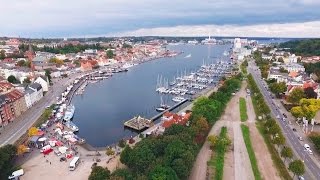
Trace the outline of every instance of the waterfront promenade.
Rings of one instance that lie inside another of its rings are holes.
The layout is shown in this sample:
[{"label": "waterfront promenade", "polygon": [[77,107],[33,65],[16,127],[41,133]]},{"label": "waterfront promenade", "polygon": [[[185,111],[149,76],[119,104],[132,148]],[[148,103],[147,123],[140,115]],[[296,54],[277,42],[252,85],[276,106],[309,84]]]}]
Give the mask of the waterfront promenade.
[{"label": "waterfront promenade", "polygon": [[15,119],[14,120],[14,121],[3,128],[0,128],[0,146],[3,146],[7,144],[12,144],[22,136],[32,125],[41,115],[46,107],[51,105],[55,103],[56,97],[60,96],[62,92],[66,89],[67,85],[71,83],[78,77],[82,75],[81,73],[75,73],[65,78],[61,78],[53,79],[53,84],[49,89],[49,90],[44,96],[42,99],[29,109],[20,116]]}]

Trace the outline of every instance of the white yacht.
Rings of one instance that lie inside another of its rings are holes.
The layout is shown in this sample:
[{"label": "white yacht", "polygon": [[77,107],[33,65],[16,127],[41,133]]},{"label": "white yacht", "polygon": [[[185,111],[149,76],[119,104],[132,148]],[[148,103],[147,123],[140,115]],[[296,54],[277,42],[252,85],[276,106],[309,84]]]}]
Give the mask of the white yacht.
[{"label": "white yacht", "polygon": [[185,100],[185,98],[180,96],[177,96],[173,98],[172,101],[179,103]]},{"label": "white yacht", "polygon": [[66,121],[70,121],[73,117],[75,110],[75,106],[73,105],[69,105],[66,110],[64,117],[65,122]]}]

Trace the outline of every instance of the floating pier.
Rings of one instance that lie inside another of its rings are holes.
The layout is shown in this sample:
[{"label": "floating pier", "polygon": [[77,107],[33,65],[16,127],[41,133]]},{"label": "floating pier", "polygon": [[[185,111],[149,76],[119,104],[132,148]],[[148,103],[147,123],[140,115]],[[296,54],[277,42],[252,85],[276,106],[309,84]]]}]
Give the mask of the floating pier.
[{"label": "floating pier", "polygon": [[154,116],[150,119],[143,118],[139,116],[137,117],[135,117],[129,120],[124,123],[124,126],[135,130],[137,131],[141,131],[152,126],[153,126],[153,121],[154,121],[162,116],[165,112],[173,110],[183,104],[189,100],[187,99],[184,100],[178,103],[166,110]]},{"label": "floating pier", "polygon": [[148,127],[152,126],[152,120],[148,119],[138,116],[139,117],[135,117],[129,120],[124,123],[124,126],[138,131],[144,130],[146,128],[150,128]]}]

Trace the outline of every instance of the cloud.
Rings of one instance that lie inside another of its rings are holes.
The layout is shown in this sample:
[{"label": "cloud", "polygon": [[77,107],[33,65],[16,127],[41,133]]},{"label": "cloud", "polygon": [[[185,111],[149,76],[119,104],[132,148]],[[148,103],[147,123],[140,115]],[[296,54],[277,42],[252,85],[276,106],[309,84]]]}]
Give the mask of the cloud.
[{"label": "cloud", "polygon": [[207,35],[216,36],[226,36],[253,37],[296,37],[303,38],[307,37],[311,38],[320,37],[320,21],[312,21],[314,22],[294,23],[272,24],[250,25],[245,26],[237,25],[208,25],[186,26],[164,27],[153,28],[145,29],[147,28],[140,29],[133,31],[124,32],[120,33],[108,34],[111,36],[209,36]]},{"label": "cloud", "polygon": [[234,0],[230,1],[222,0],[203,0],[199,1],[185,0],[172,0],[168,1],[158,0],[107,0],[109,1],[98,0],[0,0],[5,2],[1,3],[0,10],[2,17],[1,22],[0,35],[17,35],[34,37],[51,36],[49,37],[78,36],[89,34],[97,34],[114,33],[122,31],[130,31],[143,28],[152,28],[169,26],[210,24],[223,25],[228,25],[232,24],[241,25],[249,25],[273,23],[291,23],[311,21],[320,21],[320,0],[270,0],[266,1],[256,0]]}]

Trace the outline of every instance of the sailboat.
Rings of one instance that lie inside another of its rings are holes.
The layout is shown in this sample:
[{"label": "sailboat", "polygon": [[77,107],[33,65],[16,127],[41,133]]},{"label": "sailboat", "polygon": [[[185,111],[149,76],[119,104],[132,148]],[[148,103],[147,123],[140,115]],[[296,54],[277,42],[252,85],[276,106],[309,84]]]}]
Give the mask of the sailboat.
[{"label": "sailboat", "polygon": [[189,54],[184,57],[185,58],[190,58],[191,56],[191,54]]},{"label": "sailboat", "polygon": [[164,103],[161,95],[161,101],[160,106],[156,108],[156,111],[161,112],[162,112],[168,109],[169,107],[170,109],[170,106],[165,104]]}]

